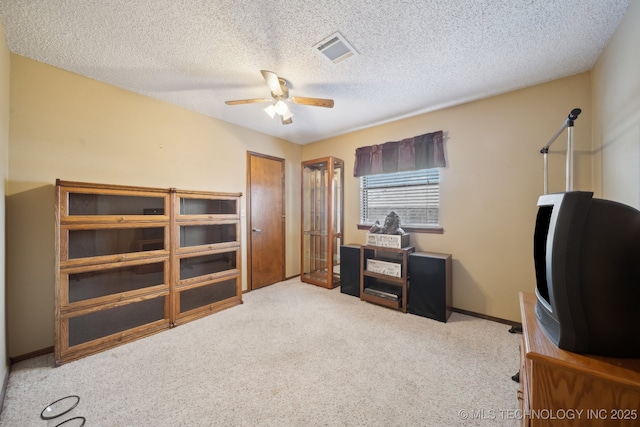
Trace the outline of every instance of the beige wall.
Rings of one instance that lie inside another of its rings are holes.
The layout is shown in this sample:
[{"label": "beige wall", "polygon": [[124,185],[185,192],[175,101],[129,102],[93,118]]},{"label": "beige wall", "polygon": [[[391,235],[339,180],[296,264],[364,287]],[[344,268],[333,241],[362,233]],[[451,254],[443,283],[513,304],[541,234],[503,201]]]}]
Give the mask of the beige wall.
[{"label": "beige wall", "polygon": [[[302,150],[300,146],[264,135],[136,94],[19,56],[11,55],[11,121],[9,155],[10,167],[7,189],[8,277],[10,303],[8,310],[9,356],[21,355],[53,345],[54,231],[54,184],[56,179],[114,184],[246,193],[246,160],[248,150],[286,159],[287,231],[286,275],[291,276],[299,273],[299,207],[300,203],[299,168]],[[246,233],[243,229],[243,286],[246,290]]]},{"label": "beige wall", "polygon": [[[412,234],[411,239],[417,250],[450,253],[453,257],[453,305],[457,308],[515,321],[520,321],[518,291],[533,291],[535,287],[532,240],[538,197],[543,192],[543,158],[539,151],[562,125],[570,111],[576,107],[584,109],[575,126],[575,190],[589,190],[591,182],[590,146],[591,138],[590,74],[584,73],[579,75],[490,98],[422,115],[322,141],[303,147],[303,160],[332,155],[345,160],[345,243],[363,243],[366,231],[357,230],[359,211],[359,180],[353,177],[354,152],[357,147],[397,140],[439,130],[445,131],[448,166],[441,170],[441,223],[445,234]],[[555,141],[550,154],[550,192],[565,191],[564,165],[567,136],[566,131]]]},{"label": "beige wall", "polygon": [[[341,157],[346,162],[345,215],[345,242],[363,242],[365,231],[358,231],[358,180],[352,177],[354,148],[403,138],[441,129],[445,131],[448,166],[442,170],[442,235],[412,234],[413,241],[419,250],[451,253],[454,258],[454,307],[512,320],[519,320],[517,293],[534,289],[531,239],[537,198],[542,191],[542,156],[539,152],[575,106],[584,109],[576,124],[576,190],[594,190],[597,195],[640,207],[640,80],[636,41],[640,39],[640,2],[633,1],[620,27],[591,72],[487,99],[375,127],[301,147],[131,93],[11,54],[11,124],[9,140],[9,169],[6,194],[8,328],[9,356],[20,355],[53,345],[53,183],[57,179],[192,189],[245,192],[245,158],[247,149],[287,159],[287,276],[296,275],[299,269],[299,161],[330,155]],[[9,55],[4,40],[0,40],[0,169],[7,178],[7,127]],[[555,142],[551,155],[550,191],[564,191],[564,150],[567,138],[565,133]]]},{"label": "beige wall", "polygon": [[594,187],[600,197],[621,202],[640,209],[640,55],[638,55],[638,43],[640,39],[640,1],[632,1],[621,23],[592,71],[594,117],[593,126],[594,178]]},{"label": "beige wall", "polygon": [[[8,175],[9,120],[10,71],[10,54],[6,44],[4,28],[0,22],[0,174],[3,179],[3,184],[0,188],[0,224],[5,224],[5,191]],[[5,297],[6,293],[5,278],[5,227],[0,228],[0,388],[8,372],[6,337],[7,337],[6,324],[6,306]]]}]

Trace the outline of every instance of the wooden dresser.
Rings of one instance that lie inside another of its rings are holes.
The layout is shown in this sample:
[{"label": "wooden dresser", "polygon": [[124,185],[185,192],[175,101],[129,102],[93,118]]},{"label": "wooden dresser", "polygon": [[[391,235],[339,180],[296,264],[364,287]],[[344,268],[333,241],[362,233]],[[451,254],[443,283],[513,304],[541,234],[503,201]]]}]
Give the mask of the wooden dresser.
[{"label": "wooden dresser", "polygon": [[550,340],[539,326],[534,311],[536,300],[535,295],[530,293],[520,293],[520,302],[523,327],[523,335],[520,352],[520,389],[517,396],[520,401],[522,426],[640,426],[640,359],[622,359],[578,354],[560,349]]}]

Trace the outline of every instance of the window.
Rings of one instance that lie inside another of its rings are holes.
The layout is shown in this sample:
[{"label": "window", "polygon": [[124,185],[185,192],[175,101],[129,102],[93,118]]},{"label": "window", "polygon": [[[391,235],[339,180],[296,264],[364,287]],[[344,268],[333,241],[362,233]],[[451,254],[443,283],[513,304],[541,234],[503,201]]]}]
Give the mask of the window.
[{"label": "window", "polygon": [[386,216],[392,211],[398,214],[403,228],[428,228],[439,227],[439,168],[365,176],[360,177],[360,220],[361,224],[373,225],[377,219],[382,225]]}]

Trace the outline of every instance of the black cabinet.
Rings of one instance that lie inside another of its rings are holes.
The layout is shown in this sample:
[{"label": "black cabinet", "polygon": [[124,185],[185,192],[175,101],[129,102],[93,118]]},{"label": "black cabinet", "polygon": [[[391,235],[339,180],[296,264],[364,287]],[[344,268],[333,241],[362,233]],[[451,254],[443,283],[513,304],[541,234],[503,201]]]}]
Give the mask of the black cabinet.
[{"label": "black cabinet", "polygon": [[408,255],[408,268],[410,281],[408,292],[408,312],[414,314],[434,319],[445,323],[451,314],[452,298],[452,263],[450,254],[415,252]]}]

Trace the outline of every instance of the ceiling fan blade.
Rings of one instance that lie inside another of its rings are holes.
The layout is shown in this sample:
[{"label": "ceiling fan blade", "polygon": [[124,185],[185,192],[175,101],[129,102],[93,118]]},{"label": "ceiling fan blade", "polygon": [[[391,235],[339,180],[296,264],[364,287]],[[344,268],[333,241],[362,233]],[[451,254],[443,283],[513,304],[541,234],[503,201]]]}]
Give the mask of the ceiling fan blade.
[{"label": "ceiling fan blade", "polygon": [[261,70],[261,74],[262,74],[271,92],[272,96],[277,97],[282,96],[283,93],[278,76],[274,73],[270,71],[265,70]]},{"label": "ceiling fan blade", "polygon": [[312,98],[302,97],[292,97],[291,101],[297,104],[315,106],[328,108],[332,108],[334,105],[334,101],[331,99]]},{"label": "ceiling fan blade", "polygon": [[282,98],[287,99],[289,95],[289,93],[287,85],[286,80],[280,77],[278,78],[279,80],[280,86],[282,93]]},{"label": "ceiling fan blade", "polygon": [[262,98],[258,98],[254,99],[234,100],[229,101],[225,101],[225,104],[230,105],[236,105],[253,103],[270,102],[272,101],[272,99]]}]

